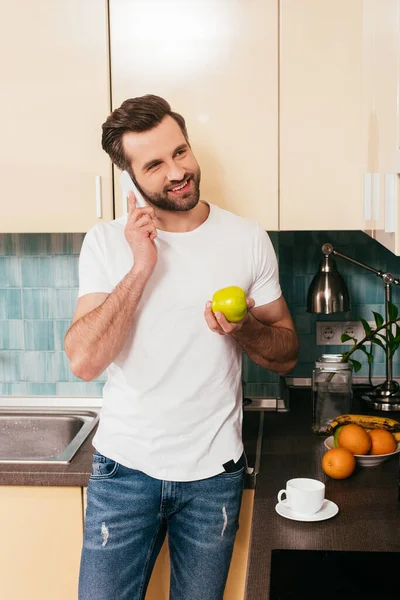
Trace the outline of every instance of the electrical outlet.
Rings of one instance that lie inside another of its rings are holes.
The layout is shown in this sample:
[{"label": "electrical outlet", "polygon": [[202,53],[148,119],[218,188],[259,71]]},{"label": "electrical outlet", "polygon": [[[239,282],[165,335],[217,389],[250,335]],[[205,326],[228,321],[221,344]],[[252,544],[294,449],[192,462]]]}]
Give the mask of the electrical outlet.
[{"label": "electrical outlet", "polygon": [[[350,340],[346,342],[341,343],[341,335],[345,333],[350,336],[355,338],[359,341],[365,337],[364,329],[360,321],[331,321],[327,322],[321,321],[317,321],[316,326],[316,339],[317,345],[335,345],[352,346],[354,341]],[[376,326],[374,322],[369,322],[372,327]],[[365,344],[370,344],[370,341]]]}]

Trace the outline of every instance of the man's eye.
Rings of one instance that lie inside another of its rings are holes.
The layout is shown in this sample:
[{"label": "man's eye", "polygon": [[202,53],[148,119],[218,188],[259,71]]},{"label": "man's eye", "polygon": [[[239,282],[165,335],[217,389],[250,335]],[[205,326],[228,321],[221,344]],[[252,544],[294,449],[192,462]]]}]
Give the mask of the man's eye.
[{"label": "man's eye", "polygon": [[160,162],[158,162],[151,164],[148,168],[148,170],[154,169],[156,167],[160,165]]},{"label": "man's eye", "polygon": [[175,154],[178,156],[184,154],[185,154],[186,151],[184,150],[180,150]]}]

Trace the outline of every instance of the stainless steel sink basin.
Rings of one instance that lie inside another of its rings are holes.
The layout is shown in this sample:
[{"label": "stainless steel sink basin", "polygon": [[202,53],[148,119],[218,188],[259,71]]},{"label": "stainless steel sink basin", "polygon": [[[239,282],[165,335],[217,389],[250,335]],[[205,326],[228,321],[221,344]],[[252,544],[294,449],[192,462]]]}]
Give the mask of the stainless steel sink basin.
[{"label": "stainless steel sink basin", "polygon": [[68,464],[98,423],[99,416],[96,411],[73,409],[47,408],[0,408],[0,463],[35,463]]}]

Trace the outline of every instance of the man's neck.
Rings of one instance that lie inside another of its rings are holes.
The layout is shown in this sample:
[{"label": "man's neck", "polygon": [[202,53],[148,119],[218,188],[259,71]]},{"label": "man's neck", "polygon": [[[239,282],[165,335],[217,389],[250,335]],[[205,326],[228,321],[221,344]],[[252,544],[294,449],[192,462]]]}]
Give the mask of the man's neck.
[{"label": "man's neck", "polygon": [[169,232],[185,233],[196,229],[207,220],[210,211],[210,207],[205,201],[200,201],[194,208],[189,211],[179,211],[175,212],[171,211],[163,211],[159,209],[156,209],[156,215],[155,224],[158,229]]}]

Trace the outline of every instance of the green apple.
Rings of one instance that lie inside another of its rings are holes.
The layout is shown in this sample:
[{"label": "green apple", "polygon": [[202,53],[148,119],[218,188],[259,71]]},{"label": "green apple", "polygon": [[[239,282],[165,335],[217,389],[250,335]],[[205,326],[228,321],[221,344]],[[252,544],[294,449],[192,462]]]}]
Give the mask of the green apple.
[{"label": "green apple", "polygon": [[246,293],[242,288],[235,286],[231,286],[219,290],[213,294],[211,310],[215,313],[219,312],[223,313],[226,319],[230,322],[238,322],[244,319],[247,314]]}]

